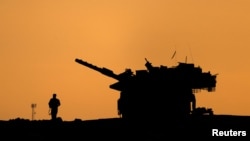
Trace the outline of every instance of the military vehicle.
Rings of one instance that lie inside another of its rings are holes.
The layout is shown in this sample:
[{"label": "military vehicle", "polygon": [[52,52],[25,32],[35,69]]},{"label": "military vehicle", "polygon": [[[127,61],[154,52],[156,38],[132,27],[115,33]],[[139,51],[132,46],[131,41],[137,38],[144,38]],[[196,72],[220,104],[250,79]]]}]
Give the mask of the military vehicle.
[{"label": "military vehicle", "polygon": [[[146,64],[145,62],[146,69],[142,70],[137,70],[134,72],[130,69],[125,69],[125,71],[119,74],[116,74],[111,70],[104,67],[98,67],[85,61],[81,59],[76,58],[74,61],[89,68],[99,72],[107,76],[117,80],[117,82],[110,85],[110,88],[119,91],[120,97],[117,102],[117,106],[118,112],[122,119],[134,120],[139,121],[142,119],[150,121],[163,121],[167,119],[182,119],[191,116],[193,112],[196,116],[198,114],[206,113],[206,109],[202,108],[203,110],[196,108],[196,103],[195,94],[201,90],[205,90],[209,92],[215,91],[216,83],[216,75],[210,73],[210,71],[207,72],[203,72],[201,67],[197,67],[192,63],[187,63],[179,62],[178,65],[170,67],[162,65],[155,67],[145,58]],[[211,109],[207,110],[211,115],[212,113]],[[199,112],[195,112],[196,109],[198,109]]]}]

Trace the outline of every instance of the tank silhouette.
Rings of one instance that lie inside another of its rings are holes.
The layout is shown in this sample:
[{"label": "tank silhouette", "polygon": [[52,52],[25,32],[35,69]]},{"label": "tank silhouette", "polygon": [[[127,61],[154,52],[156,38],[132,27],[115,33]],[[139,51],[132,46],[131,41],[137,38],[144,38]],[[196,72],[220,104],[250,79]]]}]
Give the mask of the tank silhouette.
[{"label": "tank silhouette", "polygon": [[[80,64],[99,72],[118,81],[108,87],[115,90],[120,91],[120,97],[117,102],[118,113],[123,119],[134,120],[146,119],[147,120],[163,121],[170,118],[175,119],[180,119],[188,117],[194,113],[197,115],[197,113],[206,113],[203,107],[203,111],[196,107],[195,94],[201,90],[205,90],[209,92],[215,91],[216,83],[216,75],[211,74],[210,71],[206,72],[202,72],[202,68],[191,63],[185,63],[179,62],[178,65],[170,67],[162,65],[155,67],[145,58],[146,64],[145,62],[146,70],[136,70],[135,73],[130,69],[127,69],[123,72],[119,74],[116,74],[111,70],[104,67],[98,67],[85,61],[81,59],[76,58],[75,61]],[[210,114],[212,113],[211,109],[207,109]],[[196,108],[200,112],[195,112]]]}]

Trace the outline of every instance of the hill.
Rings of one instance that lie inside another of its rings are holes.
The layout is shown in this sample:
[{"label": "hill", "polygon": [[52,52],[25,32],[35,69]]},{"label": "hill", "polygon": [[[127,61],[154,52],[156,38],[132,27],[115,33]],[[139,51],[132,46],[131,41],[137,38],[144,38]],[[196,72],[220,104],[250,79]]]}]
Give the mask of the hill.
[{"label": "hill", "polygon": [[166,119],[167,123],[157,123],[157,121],[147,121],[133,122],[124,120],[120,118],[101,119],[89,120],[84,121],[80,119],[76,119],[73,121],[64,121],[60,119],[55,122],[48,120],[38,120],[32,121],[18,118],[7,121],[0,121],[0,125],[2,137],[10,139],[15,139],[36,140],[49,140],[56,139],[54,140],[67,139],[71,140],[88,139],[112,139],[119,140],[141,138],[139,139],[156,140],[167,139],[170,137],[182,138],[185,137],[189,138],[198,137],[229,136],[243,136],[250,137],[250,116],[221,115],[214,115],[212,116],[206,116],[194,117],[187,119],[184,121],[170,121]]}]

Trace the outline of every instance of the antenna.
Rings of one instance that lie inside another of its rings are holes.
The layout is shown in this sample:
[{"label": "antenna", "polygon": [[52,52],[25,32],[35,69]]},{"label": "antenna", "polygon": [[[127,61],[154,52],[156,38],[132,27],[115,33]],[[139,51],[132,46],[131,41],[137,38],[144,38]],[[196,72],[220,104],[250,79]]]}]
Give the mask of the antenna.
[{"label": "antenna", "polygon": [[176,52],[177,54],[176,44],[174,45],[175,49],[171,57],[171,60],[175,59],[174,63],[179,63],[177,61],[177,57]]},{"label": "antenna", "polygon": [[189,50],[191,57],[193,64],[194,62],[194,61],[192,53],[189,42],[188,44]]},{"label": "antenna", "polygon": [[176,52],[176,49],[171,58],[172,60],[175,56]]},{"label": "antenna", "polygon": [[35,117],[36,111],[35,113],[36,104],[34,103],[31,104],[32,112],[32,122],[35,118]]}]

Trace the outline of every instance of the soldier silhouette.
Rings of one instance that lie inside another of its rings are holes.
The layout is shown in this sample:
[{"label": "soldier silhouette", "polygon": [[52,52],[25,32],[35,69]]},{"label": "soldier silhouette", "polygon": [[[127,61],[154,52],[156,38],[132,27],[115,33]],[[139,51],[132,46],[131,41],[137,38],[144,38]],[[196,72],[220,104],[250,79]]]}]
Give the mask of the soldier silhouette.
[{"label": "soldier silhouette", "polygon": [[57,94],[54,93],[52,98],[50,99],[49,104],[50,111],[51,117],[52,120],[56,120],[58,111],[58,108],[61,104],[59,99],[57,98]]}]

